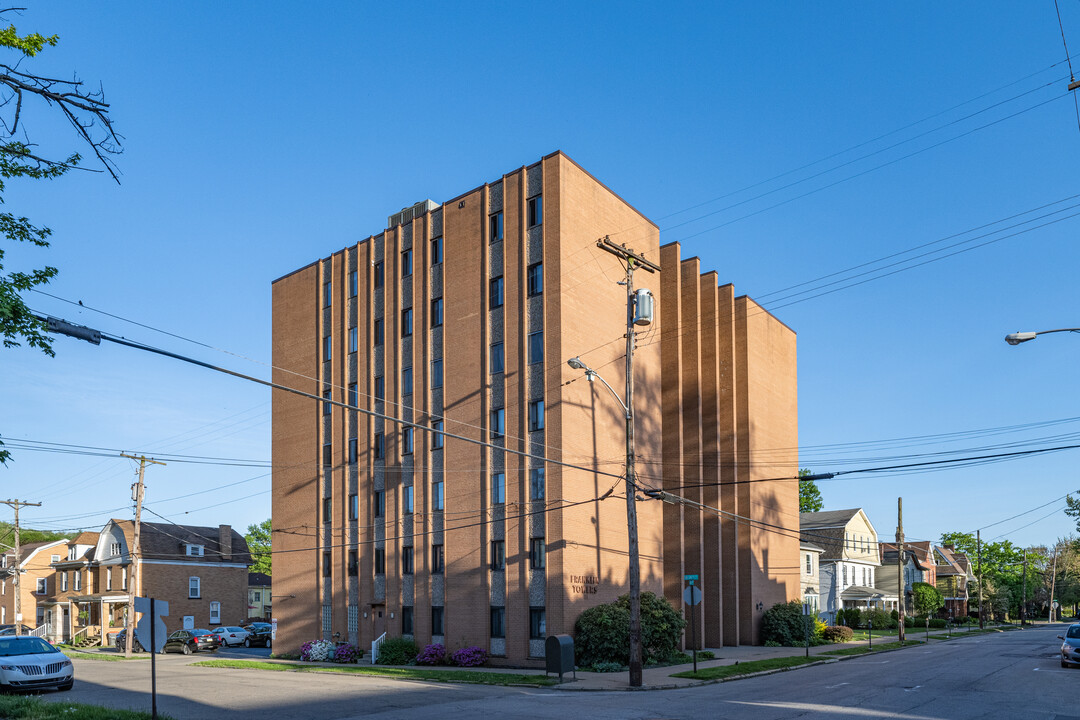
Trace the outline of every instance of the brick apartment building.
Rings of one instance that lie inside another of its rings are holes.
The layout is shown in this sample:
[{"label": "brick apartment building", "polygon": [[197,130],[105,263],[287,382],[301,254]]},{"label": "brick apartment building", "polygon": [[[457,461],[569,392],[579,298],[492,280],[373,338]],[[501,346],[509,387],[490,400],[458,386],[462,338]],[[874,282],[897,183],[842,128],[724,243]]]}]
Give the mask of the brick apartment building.
[{"label": "brick apartment building", "polygon": [[691,259],[681,260],[677,244],[660,247],[657,227],[559,151],[441,204],[425,201],[390,217],[387,229],[273,282],[273,381],[358,410],[275,390],[273,402],[273,486],[274,614],[279,624],[275,647],[290,652],[316,636],[367,644],[384,633],[457,647],[480,645],[502,664],[539,663],[546,635],[571,631],[581,611],[627,592],[627,528],[621,474],[625,451],[624,411],[606,389],[565,364],[578,355],[617,389],[623,385],[626,308],[619,261],[595,246],[605,234],[662,266],[660,274],[636,273],[635,285],[651,289],[658,305],[654,323],[639,336],[635,356],[636,446],[640,484],[665,489],[749,520],[654,501],[638,502],[642,589],[662,593],[680,608],[684,573],[699,574],[706,595],[700,609],[707,646],[757,642],[760,614],[772,604],[797,598],[800,592],[797,481],[765,479],[796,476],[796,453],[755,465],[749,460],[766,450],[797,447],[795,336],[791,330]]},{"label": "brick apartment building", "polygon": [[51,565],[66,549],[64,540],[24,543],[20,549],[19,574],[19,590],[16,589],[15,574],[16,563],[14,552],[7,552],[0,556],[0,624],[16,624],[16,592],[19,598],[20,623],[33,628],[46,621],[45,608],[39,608],[38,602],[56,590]]}]

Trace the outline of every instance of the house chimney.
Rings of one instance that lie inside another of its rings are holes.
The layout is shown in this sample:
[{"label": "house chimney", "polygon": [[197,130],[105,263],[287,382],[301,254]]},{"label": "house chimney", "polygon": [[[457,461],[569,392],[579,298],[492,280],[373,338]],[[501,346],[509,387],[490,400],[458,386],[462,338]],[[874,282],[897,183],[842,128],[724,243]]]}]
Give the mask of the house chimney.
[{"label": "house chimney", "polygon": [[232,530],[230,525],[223,524],[219,526],[219,546],[222,562],[232,562]]},{"label": "house chimney", "polygon": [[955,545],[952,543],[947,543],[943,545],[946,549],[951,551],[955,550]]}]

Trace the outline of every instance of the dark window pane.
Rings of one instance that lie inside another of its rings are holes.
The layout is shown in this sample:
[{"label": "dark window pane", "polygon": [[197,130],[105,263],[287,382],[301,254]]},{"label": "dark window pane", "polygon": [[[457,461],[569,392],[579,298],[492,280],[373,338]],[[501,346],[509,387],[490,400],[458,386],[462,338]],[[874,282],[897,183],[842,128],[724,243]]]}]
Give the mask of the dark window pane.
[{"label": "dark window pane", "polygon": [[432,449],[440,449],[444,447],[444,436],[442,432],[444,428],[444,421],[441,420],[433,422],[432,426],[435,431],[432,437]]},{"label": "dark window pane", "polygon": [[527,294],[530,296],[540,295],[543,291],[543,266],[540,262],[528,267],[527,272]]},{"label": "dark window pane", "polygon": [[402,635],[410,635],[414,633],[414,608],[410,606],[403,606],[401,618],[402,620]]},{"label": "dark window pane", "polygon": [[444,607],[432,607],[432,635],[444,635]]},{"label": "dark window pane", "polygon": [[443,573],[445,568],[444,553],[444,545],[432,545],[432,573]]},{"label": "dark window pane", "polygon": [[443,387],[443,363],[442,359],[437,359],[432,362],[432,370],[431,387],[434,389]]},{"label": "dark window pane", "polygon": [[323,576],[329,577],[331,575],[332,565],[332,556],[330,552],[323,552]]},{"label": "dark window pane", "polygon": [[376,459],[385,459],[385,436],[381,433],[377,433],[374,437],[373,445],[374,457]]},{"label": "dark window pane", "polygon": [[490,613],[491,623],[490,621],[491,638],[505,638],[505,607],[492,607]]},{"label": "dark window pane", "polygon": [[356,297],[358,293],[358,274],[355,270],[350,273],[349,285],[350,291],[350,297]]},{"label": "dark window pane", "polygon": [[529,227],[542,224],[542,196],[537,196],[527,200],[527,222]]},{"label": "dark window pane", "polygon": [[401,332],[402,337],[411,336],[413,327],[412,322],[412,309],[410,308],[402,311]]},{"label": "dark window pane", "polygon": [[530,608],[530,638],[535,639],[544,639],[546,635],[546,612],[545,608]]},{"label": "dark window pane", "polygon": [[380,261],[374,265],[374,288],[382,288],[384,284],[384,263]]},{"label": "dark window pane", "polygon": [[546,551],[545,540],[542,538],[535,538],[530,541],[530,567],[533,569],[543,569],[546,564]]},{"label": "dark window pane", "polygon": [[382,319],[376,319],[373,324],[373,341],[375,346],[383,345],[384,340],[384,324]]},{"label": "dark window pane", "polygon": [[489,286],[489,304],[490,308],[496,308],[501,307],[504,303],[504,286],[502,277],[498,277],[491,279]]},{"label": "dark window pane", "polygon": [[401,258],[402,278],[412,274],[412,254],[411,250],[407,250],[401,253]]},{"label": "dark window pane", "polygon": [[376,548],[374,554],[374,570],[375,574],[385,574],[385,549],[381,548]]},{"label": "dark window pane", "polygon": [[354,407],[358,406],[358,387],[356,383],[351,383],[348,387],[348,402],[347,404]]},{"label": "dark window pane", "polygon": [[543,362],[544,349],[543,334],[542,330],[528,334],[528,361],[530,364]]},{"label": "dark window pane", "polygon": [[385,388],[384,379],[381,375],[374,379],[374,394],[376,400],[384,400],[385,396]]},{"label": "dark window pane", "polygon": [[530,498],[534,500],[542,500],[545,496],[545,468],[535,468],[530,470]]},{"label": "dark window pane", "polygon": [[504,347],[502,342],[491,344],[490,355],[490,373],[495,374],[504,372]]},{"label": "dark window pane", "polygon": [[385,495],[384,491],[376,491],[374,494],[374,517],[383,517],[385,514]]},{"label": "dark window pane", "polygon": [[413,574],[413,547],[404,547],[402,550],[402,574]]},{"label": "dark window pane", "polygon": [[403,429],[402,436],[402,454],[409,454],[413,453],[413,442],[414,434],[413,436],[414,429],[411,427],[407,427]]},{"label": "dark window pane", "polygon": [[505,410],[500,408],[492,411],[491,414],[491,435],[492,439],[496,439],[504,437],[505,431]]},{"label": "dark window pane", "polygon": [[528,408],[529,416],[528,418],[530,431],[544,430],[544,401],[540,400],[538,401],[531,401]]},{"label": "dark window pane", "polygon": [[355,550],[350,550],[348,556],[348,563],[347,574],[350,576],[356,576],[358,573],[358,552]]},{"label": "dark window pane", "polygon": [[442,326],[443,322],[443,302],[442,298],[437,298],[431,301],[431,323],[432,327]]},{"label": "dark window pane", "polygon": [[413,392],[413,378],[412,367],[402,369],[402,395],[411,395]]},{"label": "dark window pane", "polygon": [[441,263],[443,254],[443,241],[442,237],[437,237],[432,239],[430,246],[431,248],[431,264],[434,265]]},{"label": "dark window pane", "polygon": [[501,212],[489,215],[489,241],[492,242],[498,241],[503,239],[503,216]]}]

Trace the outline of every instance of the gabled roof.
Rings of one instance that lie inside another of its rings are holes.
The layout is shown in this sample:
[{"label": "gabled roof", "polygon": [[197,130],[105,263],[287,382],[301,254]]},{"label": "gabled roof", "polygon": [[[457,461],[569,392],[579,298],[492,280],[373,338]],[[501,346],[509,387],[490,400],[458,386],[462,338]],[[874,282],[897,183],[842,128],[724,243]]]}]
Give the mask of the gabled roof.
[{"label": "gabled roof", "polygon": [[[219,539],[220,527],[191,526],[168,523],[153,523],[141,522],[140,544],[141,556],[145,559],[179,560],[204,563],[227,562],[250,565],[252,560],[247,544],[243,536],[234,529],[229,528],[231,539],[231,558],[225,559]],[[132,520],[113,520],[109,521],[121,528],[125,537],[130,540],[133,536],[134,524]],[[204,550],[203,556],[190,556],[186,554],[186,545],[201,545]]]},{"label": "gabled roof", "polygon": [[[21,563],[23,565],[35,555],[37,551],[50,548],[54,546],[64,545],[68,542],[65,538],[60,540],[44,541],[21,544],[20,549]],[[7,555],[9,565],[13,565],[15,555],[14,551],[9,551],[3,554]]]},{"label": "gabled roof", "polygon": [[272,584],[272,580],[271,576],[264,573],[253,572],[249,572],[249,586],[262,587],[270,587]]},{"label": "gabled roof", "polygon": [[800,529],[806,529],[831,528],[843,527],[856,515],[860,512],[860,508],[842,510],[810,512],[800,512]]},{"label": "gabled roof", "polygon": [[800,543],[813,543],[821,546],[823,560],[837,559],[843,556],[845,544],[845,531],[848,524],[855,517],[861,515],[873,533],[873,527],[860,507],[852,509],[808,513],[804,512],[800,513]]},{"label": "gabled roof", "polygon": [[99,533],[95,531],[83,531],[67,544],[72,545],[95,545],[98,539]]}]

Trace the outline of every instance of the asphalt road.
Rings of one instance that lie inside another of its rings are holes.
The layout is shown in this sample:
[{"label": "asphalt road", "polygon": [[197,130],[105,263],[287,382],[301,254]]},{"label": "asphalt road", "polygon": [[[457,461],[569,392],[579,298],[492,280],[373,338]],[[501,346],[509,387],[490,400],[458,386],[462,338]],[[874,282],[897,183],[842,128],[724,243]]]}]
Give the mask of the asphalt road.
[{"label": "asphalt road", "polygon": [[[407,682],[369,677],[196,668],[187,664],[192,659],[177,655],[165,656],[158,666],[158,710],[181,720],[200,718],[283,720],[318,717],[322,719],[371,718],[439,719],[462,718],[641,719],[737,718],[741,720],[898,718],[904,720],[1026,719],[1037,720],[1080,720],[1080,669],[1060,669],[1056,636],[1065,626],[1044,627],[967,638],[738,681],[677,690],[642,692],[588,692]],[[149,709],[149,663],[76,661],[77,687],[71,692],[44,695],[50,701],[74,700],[124,708]],[[256,650],[235,650],[229,656],[263,654]]]}]

